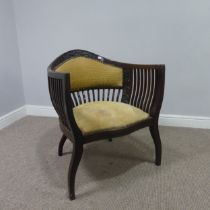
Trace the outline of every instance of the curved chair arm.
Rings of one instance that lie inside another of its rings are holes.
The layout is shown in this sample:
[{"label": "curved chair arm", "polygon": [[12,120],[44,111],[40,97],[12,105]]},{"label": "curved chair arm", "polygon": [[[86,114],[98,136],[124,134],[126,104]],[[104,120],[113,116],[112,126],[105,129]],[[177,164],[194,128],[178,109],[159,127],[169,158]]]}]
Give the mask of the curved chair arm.
[{"label": "curved chair arm", "polygon": [[[69,98],[69,82],[70,84],[69,74],[63,73],[59,73],[52,71],[49,67],[48,70],[48,81],[50,97],[53,105],[59,117],[59,119],[66,128],[71,131],[73,127],[74,128],[78,128],[74,118],[73,111],[73,106],[74,108],[72,101],[70,96]],[[80,129],[75,129],[78,130]]]},{"label": "curved chair arm", "polygon": [[156,71],[156,84],[155,89],[154,100],[153,100],[150,112],[150,115],[153,116],[158,119],[159,115],[163,100],[164,93],[165,81],[165,65],[163,65],[161,66]]},{"label": "curved chair arm", "polygon": [[132,65],[132,64],[124,68],[125,74],[124,82],[123,97],[122,101],[126,101],[125,102],[137,107],[150,114],[153,118],[158,118],[160,110],[162,103],[164,91],[165,73],[165,65]]}]

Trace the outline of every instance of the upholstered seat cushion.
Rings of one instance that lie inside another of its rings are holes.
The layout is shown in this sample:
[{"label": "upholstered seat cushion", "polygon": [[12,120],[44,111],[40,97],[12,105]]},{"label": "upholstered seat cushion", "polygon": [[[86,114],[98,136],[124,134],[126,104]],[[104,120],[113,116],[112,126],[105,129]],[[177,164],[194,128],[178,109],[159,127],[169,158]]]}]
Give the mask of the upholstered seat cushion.
[{"label": "upholstered seat cushion", "polygon": [[104,101],[101,101],[97,102],[92,102],[83,104],[78,106],[73,109],[74,116],[77,124],[80,129],[84,135],[92,134],[93,133],[103,131],[114,130],[127,127],[128,126],[133,124],[144,120],[148,118],[149,114],[131,105],[119,102]]}]

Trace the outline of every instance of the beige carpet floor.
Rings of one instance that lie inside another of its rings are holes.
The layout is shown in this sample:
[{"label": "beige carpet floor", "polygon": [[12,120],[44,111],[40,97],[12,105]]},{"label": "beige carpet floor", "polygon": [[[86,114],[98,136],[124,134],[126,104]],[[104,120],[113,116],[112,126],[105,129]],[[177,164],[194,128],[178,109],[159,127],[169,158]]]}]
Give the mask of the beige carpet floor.
[{"label": "beige carpet floor", "polygon": [[210,130],[164,127],[160,128],[163,145],[163,159],[161,167],[154,166],[154,146],[151,138],[148,129],[144,129],[127,136],[121,138],[117,138],[111,143],[106,140],[86,145],[84,151],[84,155],[78,170],[76,182],[76,193],[77,199],[74,201],[70,201],[67,196],[67,172],[70,159],[72,146],[70,142],[66,142],[64,149],[66,153],[63,157],[57,157],[57,148],[61,133],[59,129],[57,119],[53,118],[35,117],[27,117],[22,119],[10,126],[0,131],[0,210],[6,210],[10,209],[21,210],[29,209],[31,210],[66,209],[115,210],[119,209],[158,210],[210,210]]}]

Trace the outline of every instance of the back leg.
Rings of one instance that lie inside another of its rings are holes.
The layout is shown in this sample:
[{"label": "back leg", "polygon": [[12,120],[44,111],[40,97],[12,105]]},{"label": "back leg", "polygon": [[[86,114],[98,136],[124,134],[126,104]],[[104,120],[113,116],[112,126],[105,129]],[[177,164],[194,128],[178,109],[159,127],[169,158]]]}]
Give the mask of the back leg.
[{"label": "back leg", "polygon": [[58,156],[62,156],[63,154],[63,146],[67,138],[64,134],[63,134],[59,143],[58,152]]},{"label": "back leg", "polygon": [[149,127],[151,135],[153,139],[155,146],[155,154],[156,158],[155,163],[157,166],[161,165],[162,148],[161,141],[159,133],[158,124],[155,124]]}]

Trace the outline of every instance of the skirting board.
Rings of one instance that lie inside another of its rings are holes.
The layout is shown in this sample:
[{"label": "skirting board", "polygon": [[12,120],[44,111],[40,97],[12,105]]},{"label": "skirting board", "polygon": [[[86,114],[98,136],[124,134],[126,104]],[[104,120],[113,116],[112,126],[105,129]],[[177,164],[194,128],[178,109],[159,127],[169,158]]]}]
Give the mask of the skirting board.
[{"label": "skirting board", "polygon": [[[30,105],[26,105],[5,115],[1,117],[0,118],[0,129],[1,129],[9,125],[25,116],[29,115],[34,116],[53,117],[57,117],[57,115],[53,107],[51,106],[46,106]],[[196,128],[210,129],[210,117],[187,116],[183,115],[179,115],[161,114],[160,117],[159,124],[163,126],[183,127]]]},{"label": "skirting board", "polygon": [[25,106],[23,106],[19,108],[8,113],[8,114],[1,116],[0,117],[0,129],[2,129],[7,126],[22,118],[26,116],[26,111]]},{"label": "skirting board", "polygon": [[58,116],[55,110],[52,106],[46,106],[30,105],[25,105],[26,113],[26,115],[35,116],[51,117],[56,117]]}]

